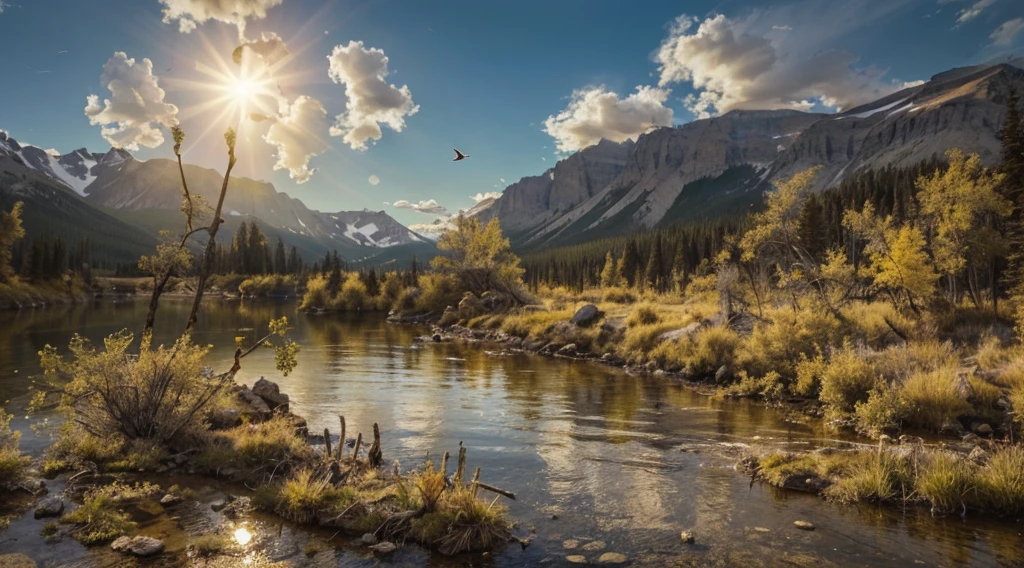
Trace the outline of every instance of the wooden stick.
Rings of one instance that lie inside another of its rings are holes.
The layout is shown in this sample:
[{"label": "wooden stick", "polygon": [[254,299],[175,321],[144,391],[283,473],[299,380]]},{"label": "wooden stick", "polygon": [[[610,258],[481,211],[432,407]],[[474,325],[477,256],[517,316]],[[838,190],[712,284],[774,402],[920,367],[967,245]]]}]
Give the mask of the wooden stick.
[{"label": "wooden stick", "polygon": [[477,492],[478,483],[481,471],[481,467],[477,467],[474,474],[471,485],[472,489],[473,496],[475,497]]},{"label": "wooden stick", "polygon": [[460,445],[458,458],[457,469],[456,469],[454,482],[456,486],[462,486],[463,484],[466,456],[466,449],[460,440]]},{"label": "wooden stick", "polygon": [[368,452],[368,463],[371,468],[376,468],[381,465],[383,460],[379,427],[377,423],[373,423],[374,440]]},{"label": "wooden stick", "polygon": [[346,425],[345,416],[339,415],[341,430],[341,434],[340,441],[338,449],[338,457],[339,462],[344,457],[344,453],[347,442],[346,437]]},{"label": "wooden stick", "polygon": [[506,497],[512,500],[516,499],[515,493],[507,490],[501,489],[483,482],[477,481],[476,484],[478,487],[498,494]]},{"label": "wooden stick", "polygon": [[325,447],[325,455],[328,460],[332,457],[332,450],[329,430],[325,427],[324,431]]},{"label": "wooden stick", "polygon": [[362,434],[361,432],[357,434],[357,439],[352,458],[354,464],[357,462],[358,456],[362,443]]},{"label": "wooden stick", "polygon": [[447,451],[445,451],[442,458],[441,466],[440,471],[447,480],[447,467],[450,456],[450,453]]}]

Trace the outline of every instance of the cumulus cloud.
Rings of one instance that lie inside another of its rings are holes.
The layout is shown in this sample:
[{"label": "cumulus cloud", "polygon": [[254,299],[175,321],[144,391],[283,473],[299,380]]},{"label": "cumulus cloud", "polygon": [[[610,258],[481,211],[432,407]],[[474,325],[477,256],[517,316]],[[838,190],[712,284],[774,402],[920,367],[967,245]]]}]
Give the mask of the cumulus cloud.
[{"label": "cumulus cloud", "polygon": [[902,82],[884,80],[885,70],[857,66],[858,57],[850,53],[828,49],[827,42],[833,39],[820,33],[819,27],[834,29],[836,38],[864,21],[856,11],[871,4],[870,0],[844,3],[823,16],[817,27],[798,25],[798,30],[810,29],[806,34],[773,34],[761,24],[770,14],[759,11],[736,21],[718,13],[702,21],[685,15],[678,18],[655,56],[659,66],[659,87],[680,83],[691,83],[696,92],[683,99],[686,108],[702,119],[734,109],[769,109],[788,108],[808,110],[818,102],[840,109],[871,101],[906,87]]},{"label": "cumulus cloud", "polygon": [[284,169],[289,171],[289,176],[299,184],[307,183],[316,170],[309,167],[310,160],[328,148],[322,137],[327,128],[327,112],[319,101],[307,96],[300,96],[290,106],[270,127],[263,140],[276,148],[277,161],[274,166],[274,170]]},{"label": "cumulus cloud", "polygon": [[371,185],[375,186],[379,184],[380,182],[380,178],[376,175],[370,175],[368,179],[368,181]]},{"label": "cumulus cloud", "polygon": [[411,209],[421,213],[442,216],[448,215],[448,210],[433,199],[421,201],[417,203],[413,203],[406,200],[400,200],[390,204],[394,207]]},{"label": "cumulus cloud", "polygon": [[98,95],[89,95],[84,112],[91,124],[102,126],[102,136],[113,146],[134,151],[143,146],[154,148],[162,144],[164,140],[160,125],[168,127],[177,123],[178,107],[164,101],[165,91],[158,86],[158,78],[153,73],[153,64],[148,58],[139,62],[122,52],[117,52],[105,63],[100,80],[110,92],[110,97],[101,102]]},{"label": "cumulus cloud", "polygon": [[617,142],[633,139],[653,127],[672,125],[673,110],[664,105],[669,95],[669,90],[638,85],[636,92],[622,98],[602,85],[574,91],[565,110],[546,119],[543,130],[555,139],[557,149],[562,152],[572,152],[598,143],[602,138]]},{"label": "cumulus cloud", "polygon": [[1012,44],[1015,38],[1024,28],[1024,18],[1018,17],[1007,21],[1002,24],[988,36],[992,39],[994,44],[1000,46],[1007,46]]},{"label": "cumulus cloud", "polygon": [[180,33],[190,33],[200,24],[213,20],[237,25],[239,37],[243,37],[247,18],[260,19],[265,18],[269,9],[282,4],[283,0],[159,0],[163,6],[163,22],[170,24],[177,20]]},{"label": "cumulus cloud", "polygon": [[345,143],[355,150],[366,150],[368,142],[375,142],[382,137],[381,124],[385,125],[399,133],[405,128],[405,118],[414,114],[419,110],[407,86],[398,87],[387,82],[389,59],[381,49],[365,47],[362,41],[351,41],[345,46],[336,46],[329,58],[329,76],[336,84],[344,84],[347,98],[345,113],[338,115],[330,131],[332,136],[342,136]]},{"label": "cumulus cloud", "polygon": [[246,52],[260,56],[269,67],[274,65],[289,55],[289,52],[285,43],[282,38],[275,33],[272,32],[268,33],[263,33],[259,39],[244,40],[234,51],[232,55],[234,63],[242,65]]},{"label": "cumulus cloud", "polygon": [[963,24],[979,16],[985,9],[994,4],[995,0],[979,0],[967,8],[960,10],[956,21],[957,25]]},{"label": "cumulus cloud", "polygon": [[493,191],[491,192],[481,193],[479,192],[471,197],[474,201],[474,203],[479,203],[485,200],[492,199],[496,199],[502,196],[500,192]]}]

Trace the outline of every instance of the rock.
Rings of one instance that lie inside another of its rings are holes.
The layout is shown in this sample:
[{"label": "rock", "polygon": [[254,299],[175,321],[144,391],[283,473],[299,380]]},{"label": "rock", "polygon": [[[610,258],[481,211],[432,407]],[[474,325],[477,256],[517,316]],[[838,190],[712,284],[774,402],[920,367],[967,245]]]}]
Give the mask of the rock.
[{"label": "rock", "polygon": [[676,341],[685,337],[689,337],[701,330],[704,324],[700,322],[694,322],[682,328],[665,332],[659,335],[657,339],[659,342]]},{"label": "rock", "polygon": [[366,546],[372,546],[378,544],[378,540],[376,536],[372,533],[367,533],[361,536],[361,540],[362,544]]},{"label": "rock", "polygon": [[207,419],[210,424],[211,429],[216,430],[226,430],[238,426],[243,422],[242,417],[238,410],[233,408],[215,408],[210,413]]},{"label": "rock", "polygon": [[958,420],[947,420],[942,426],[939,433],[943,435],[960,437],[965,433],[964,429]]},{"label": "rock", "polygon": [[680,535],[682,542],[686,544],[694,544],[695,540],[695,534],[691,531],[683,530]]},{"label": "rock", "polygon": [[58,517],[63,513],[65,506],[63,499],[58,495],[52,495],[41,502],[34,511],[34,518],[37,519],[52,517]]},{"label": "rock", "polygon": [[570,563],[577,564],[586,564],[587,560],[585,556],[581,555],[570,555],[566,557],[566,561]]},{"label": "rock", "polygon": [[12,554],[0,554],[0,568],[37,568],[37,563],[23,553],[14,553]]},{"label": "rock", "polygon": [[587,326],[592,324],[600,318],[602,314],[596,305],[592,304],[587,304],[577,310],[570,320],[571,323],[580,326]]},{"label": "rock", "polygon": [[432,341],[435,343],[441,343],[443,338],[442,338],[441,334],[437,333],[436,333],[432,335]]},{"label": "rock", "polygon": [[215,512],[219,512],[223,510],[227,505],[227,501],[223,499],[219,499],[214,501],[210,505],[211,509]]},{"label": "rock", "polygon": [[378,544],[370,546],[369,548],[374,551],[375,554],[384,555],[388,555],[396,551],[399,547],[394,543],[385,541]]},{"label": "rock", "polygon": [[255,394],[251,389],[244,388],[238,392],[238,398],[249,406],[259,420],[263,420],[270,417],[272,413],[271,409],[264,400]]},{"label": "rock", "polygon": [[993,431],[992,427],[986,423],[981,423],[974,428],[974,432],[978,435],[987,437],[992,435]]},{"label": "rock", "polygon": [[721,383],[730,376],[730,371],[727,365],[723,365],[717,369],[714,377],[716,382]]},{"label": "rock", "polygon": [[575,343],[570,343],[559,349],[557,352],[558,355],[567,356],[572,356],[576,354],[578,349]]},{"label": "rock", "polygon": [[606,546],[606,542],[598,540],[584,544],[581,548],[586,551],[596,551],[603,550]]},{"label": "rock", "polygon": [[807,521],[798,520],[793,523],[796,528],[807,531],[811,531],[815,530],[815,526],[811,523]]},{"label": "rock", "polygon": [[111,544],[111,548],[116,551],[130,554],[141,557],[154,556],[164,551],[164,543],[157,539],[146,536],[129,537],[123,536],[117,539]]},{"label": "rock", "polygon": [[287,394],[281,393],[278,385],[262,377],[252,386],[252,392],[261,398],[273,410],[278,410],[282,412],[288,412],[289,398]]},{"label": "rock", "polygon": [[176,504],[182,502],[183,498],[174,494],[168,493],[161,498],[159,502],[161,505],[168,506]]},{"label": "rock", "polygon": [[569,550],[574,550],[579,547],[579,541],[575,539],[569,539],[564,541],[563,541],[562,545],[564,549]]},{"label": "rock", "polygon": [[606,552],[599,557],[597,563],[604,565],[618,565],[625,564],[628,560],[626,556],[620,553],[614,552]]},{"label": "rock", "polygon": [[981,438],[977,435],[973,433],[967,433],[962,437],[962,441],[969,444],[976,444],[981,442]]},{"label": "rock", "polygon": [[989,452],[988,452],[979,446],[975,446],[971,451],[968,456],[969,460],[979,465],[984,465],[988,460],[990,456]]},{"label": "rock", "polygon": [[470,319],[482,314],[484,310],[484,307],[480,300],[471,292],[466,291],[464,294],[458,305],[458,310],[459,316],[465,319]]},{"label": "rock", "polygon": [[21,482],[18,486],[18,488],[32,495],[38,495],[46,492],[47,490],[46,483],[41,479],[32,477]]},{"label": "rock", "polygon": [[919,437],[915,436],[907,435],[900,435],[899,440],[900,444],[915,445],[919,445],[924,443],[923,439]]}]

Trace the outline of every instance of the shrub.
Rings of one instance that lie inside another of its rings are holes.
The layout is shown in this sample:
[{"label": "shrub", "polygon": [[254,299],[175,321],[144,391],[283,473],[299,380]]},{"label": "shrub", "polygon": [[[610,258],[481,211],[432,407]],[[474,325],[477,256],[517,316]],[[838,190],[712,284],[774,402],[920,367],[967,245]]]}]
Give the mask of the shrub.
[{"label": "shrub", "polygon": [[702,329],[677,341],[664,342],[652,351],[651,357],[667,368],[686,368],[694,378],[703,378],[713,376],[719,368],[732,366],[735,359],[735,351],[739,341],[738,335],[726,326],[714,326]]},{"label": "shrub", "polygon": [[1011,361],[1015,354],[1014,350],[1004,348],[1000,339],[993,334],[987,334],[980,339],[977,351],[975,355],[975,359],[982,369],[989,370],[993,370],[1002,367]]},{"label": "shrub", "polygon": [[416,311],[423,313],[431,312],[440,314],[449,306],[457,306],[463,294],[456,279],[439,274],[433,273],[420,275],[418,284],[420,292],[415,300],[414,307]]},{"label": "shrub", "polygon": [[825,310],[806,308],[795,313],[780,310],[776,313],[774,322],[756,324],[752,334],[745,341],[741,342],[737,350],[737,364],[753,376],[762,376],[772,371],[778,372],[786,383],[796,381],[796,364],[804,358],[812,357],[827,346],[836,342],[839,330],[839,322],[833,315]]},{"label": "shrub", "polygon": [[833,351],[828,364],[824,366],[820,381],[821,386],[819,399],[827,405],[832,415],[846,415],[852,413],[858,404],[866,401],[871,390],[875,385],[877,379],[873,369],[848,342],[842,348]]},{"label": "shrub", "polygon": [[650,304],[643,304],[635,307],[627,319],[625,324],[630,328],[642,325],[652,325],[660,322],[661,318]]},{"label": "shrub", "polygon": [[340,513],[355,501],[355,490],[350,487],[334,487],[327,478],[316,474],[307,468],[298,472],[280,487],[277,501],[274,511],[283,517],[297,523],[306,524]]},{"label": "shrub", "polygon": [[677,328],[676,324],[663,322],[649,325],[637,325],[626,330],[624,339],[620,348],[622,356],[631,363],[641,363],[646,361],[661,341],[660,337],[667,332]]},{"label": "shrub", "polygon": [[347,275],[346,279],[341,288],[337,302],[340,308],[351,311],[360,311],[370,306],[370,299],[366,286],[357,272],[352,272]]},{"label": "shrub", "polygon": [[20,433],[10,430],[10,424],[11,416],[0,411],[0,489],[11,488],[21,479],[24,472],[31,459],[21,454],[19,447]]},{"label": "shrub", "polygon": [[1024,513],[1024,447],[1016,445],[1003,448],[993,453],[988,462],[981,470],[978,481],[980,499],[983,505],[994,511],[1004,514],[1016,515]]},{"label": "shrub", "polygon": [[636,301],[636,297],[630,290],[619,287],[613,287],[605,290],[602,296],[602,301],[608,303],[627,304],[631,304]]},{"label": "shrub", "polygon": [[869,393],[866,401],[856,404],[855,413],[858,429],[871,435],[877,435],[887,430],[898,429],[907,414],[906,405],[898,388],[887,382],[880,382]]},{"label": "shrub", "polygon": [[965,397],[956,387],[956,367],[946,367],[927,372],[919,371],[910,376],[903,386],[902,393],[907,405],[907,423],[938,432],[945,424],[972,410]]},{"label": "shrub", "polygon": [[895,498],[909,496],[912,486],[912,472],[907,459],[882,451],[862,454],[857,456],[850,469],[825,491],[825,495],[831,499],[845,503],[866,502],[879,502],[891,500]]},{"label": "shrub", "polygon": [[933,511],[943,513],[949,513],[961,508],[965,508],[968,495],[973,490],[975,466],[961,456],[940,452],[932,452],[919,468],[916,480],[916,492],[931,504]]},{"label": "shrub", "polygon": [[299,310],[325,309],[330,306],[331,300],[327,287],[328,281],[322,274],[315,274],[308,279],[306,285],[306,290],[299,306]]},{"label": "shrub", "polygon": [[233,429],[219,432],[212,435],[203,449],[196,459],[196,464],[207,471],[218,472],[228,468],[233,469],[245,468],[250,473],[270,472],[276,470],[281,473],[285,473],[291,468],[301,465],[313,457],[314,453],[305,441],[296,434],[295,426],[282,416],[275,416],[269,420],[258,424],[244,424]]},{"label": "shrub", "polygon": [[120,509],[120,505],[140,498],[152,496],[159,488],[149,484],[138,484],[134,486],[127,486],[116,483],[86,492],[82,505],[61,518],[60,523],[78,525],[72,532],[73,537],[86,545],[103,543],[134,532],[136,525],[124,511]]}]

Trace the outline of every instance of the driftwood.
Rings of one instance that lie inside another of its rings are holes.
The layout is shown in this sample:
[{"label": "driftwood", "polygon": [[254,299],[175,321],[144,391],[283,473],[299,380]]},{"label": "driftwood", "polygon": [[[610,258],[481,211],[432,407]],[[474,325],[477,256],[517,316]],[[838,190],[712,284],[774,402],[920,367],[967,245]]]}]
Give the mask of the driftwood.
[{"label": "driftwood", "polygon": [[362,433],[360,432],[357,436],[357,440],[354,448],[354,452],[352,458],[353,463],[357,462],[362,443]]},{"label": "driftwood", "polygon": [[340,415],[339,417],[341,430],[337,458],[339,461],[343,459],[344,455],[344,451],[346,444],[346,422],[345,417]]},{"label": "driftwood", "polygon": [[442,458],[441,466],[440,470],[442,474],[447,481],[447,470],[448,462],[450,458],[450,453],[447,451],[445,451]]},{"label": "driftwood", "polygon": [[515,493],[494,486],[480,481],[476,481],[475,486],[492,492],[502,496],[504,496],[512,500],[516,499]]},{"label": "driftwood", "polygon": [[[328,428],[325,427],[324,431],[325,449],[325,455],[329,460],[332,455],[332,451],[330,435]],[[342,439],[342,445],[344,442]]]},{"label": "driftwood", "polygon": [[368,463],[371,468],[379,468],[383,460],[379,427],[377,423],[373,423],[373,428],[374,440],[368,452]]},{"label": "driftwood", "polygon": [[463,483],[466,460],[466,449],[460,440],[458,459],[456,471],[454,475],[454,485],[461,486]]}]

